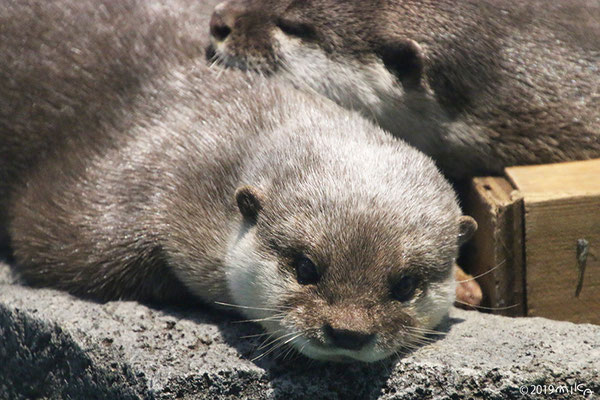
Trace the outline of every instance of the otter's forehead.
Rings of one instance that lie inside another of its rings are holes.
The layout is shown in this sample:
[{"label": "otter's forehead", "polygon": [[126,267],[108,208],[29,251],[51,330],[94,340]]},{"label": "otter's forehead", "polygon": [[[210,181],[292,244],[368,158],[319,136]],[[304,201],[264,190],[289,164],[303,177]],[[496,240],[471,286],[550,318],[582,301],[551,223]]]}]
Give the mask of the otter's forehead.
[{"label": "otter's forehead", "polygon": [[382,15],[385,8],[383,1],[338,1],[334,0],[322,1],[310,1],[294,0],[288,4],[285,10],[281,11],[277,17],[285,22],[306,24],[315,30],[315,40],[307,40],[307,44],[320,47],[330,54],[335,54],[338,49],[343,49],[346,55],[352,54],[359,59],[361,55],[374,51],[369,39],[381,23],[376,16]]},{"label": "otter's forehead", "polygon": [[303,36],[306,44],[319,47],[330,55],[335,55],[339,49],[347,56],[352,53],[358,60],[373,51],[374,34],[381,28],[382,17],[389,8],[389,1],[335,0],[287,0],[283,1],[273,0],[229,0],[227,8],[236,10],[231,14],[236,16],[232,24],[233,34],[229,37],[228,46],[235,51],[251,50],[256,51],[262,47],[266,48],[272,46],[270,35],[277,28],[286,26],[308,28],[312,34]]},{"label": "otter's forehead", "polygon": [[386,204],[372,199],[349,196],[332,201],[309,202],[290,198],[286,209],[280,207],[274,216],[265,209],[265,228],[260,236],[263,246],[286,251],[308,254],[318,264],[333,274],[339,273],[346,278],[362,280],[367,276],[374,281],[386,281],[388,276],[418,269],[423,274],[445,274],[456,255],[458,230],[457,221],[459,213],[434,207],[418,207],[414,205],[390,201]]},{"label": "otter's forehead", "polygon": [[367,244],[361,243],[363,236],[372,241],[371,248],[387,246],[387,252],[394,246],[404,251],[416,252],[423,247],[443,246],[444,241],[455,243],[458,231],[457,221],[461,214],[452,189],[429,158],[399,141],[393,140],[383,143],[355,142],[342,135],[336,137],[321,135],[307,145],[305,137],[297,137],[296,143],[280,147],[286,150],[272,153],[265,160],[276,160],[277,169],[269,169],[266,188],[267,198],[263,215],[271,226],[279,226],[291,236],[317,238],[325,235],[323,242],[338,246],[340,242],[347,244],[357,242],[353,249]]}]

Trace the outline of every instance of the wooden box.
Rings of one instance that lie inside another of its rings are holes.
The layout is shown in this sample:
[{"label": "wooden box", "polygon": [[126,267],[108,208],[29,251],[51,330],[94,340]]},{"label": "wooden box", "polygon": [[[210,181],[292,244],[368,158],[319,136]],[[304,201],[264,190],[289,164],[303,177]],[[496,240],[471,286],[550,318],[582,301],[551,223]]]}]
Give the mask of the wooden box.
[{"label": "wooden box", "polygon": [[594,160],[546,165],[506,168],[504,177],[485,177],[473,179],[464,200],[465,212],[477,220],[479,228],[461,260],[465,270],[475,276],[484,274],[477,279],[484,293],[484,306],[492,308],[495,313],[517,316],[541,316],[554,319],[600,324],[600,160]]}]

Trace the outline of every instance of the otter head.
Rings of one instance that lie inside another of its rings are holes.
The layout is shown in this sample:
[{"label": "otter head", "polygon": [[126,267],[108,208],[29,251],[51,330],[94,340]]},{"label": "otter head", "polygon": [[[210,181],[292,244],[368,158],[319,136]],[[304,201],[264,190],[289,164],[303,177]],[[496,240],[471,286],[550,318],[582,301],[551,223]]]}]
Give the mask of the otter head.
[{"label": "otter head", "polygon": [[[418,96],[420,108],[424,107],[423,69],[424,59],[421,49],[413,34],[401,31],[415,21],[405,21],[400,25],[391,14],[389,2],[320,0],[227,0],[216,7],[210,23],[211,43],[208,53],[210,58],[216,62],[232,67],[284,75],[298,85],[306,85],[346,107],[359,110],[369,117],[375,117],[381,124],[394,131],[386,119],[391,108],[397,113],[408,112],[403,107],[412,96]],[[403,124],[411,124],[404,116]]]},{"label": "otter head", "polygon": [[[311,160],[318,168],[299,168],[293,159],[276,171],[276,177],[260,184],[239,187],[235,195],[239,218],[225,260],[230,293],[236,303],[244,306],[243,312],[249,319],[259,321],[269,332],[273,349],[287,349],[289,345],[308,357],[325,360],[355,360],[372,362],[414,347],[444,318],[454,299],[455,286],[453,268],[459,245],[470,237],[476,226],[472,218],[461,216],[452,191],[425,156],[419,154],[403,145],[402,149],[354,149],[341,152],[351,159],[339,160],[333,148],[331,160]],[[411,170],[401,158],[406,155],[415,169]]]}]

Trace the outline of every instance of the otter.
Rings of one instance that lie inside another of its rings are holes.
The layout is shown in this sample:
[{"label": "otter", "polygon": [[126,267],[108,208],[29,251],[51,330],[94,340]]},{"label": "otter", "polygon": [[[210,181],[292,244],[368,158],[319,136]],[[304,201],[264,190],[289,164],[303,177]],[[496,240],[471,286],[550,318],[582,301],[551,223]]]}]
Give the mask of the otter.
[{"label": "otter", "polygon": [[315,359],[375,361],[416,345],[446,315],[455,295],[454,264],[459,247],[475,229],[474,220],[461,214],[454,192],[429,157],[390,135],[355,113],[343,109],[327,99],[292,89],[285,82],[207,67],[203,54],[205,43],[196,38],[194,15],[198,8],[195,1],[101,0],[23,0],[0,4],[0,159],[2,224],[8,234],[18,273],[31,285],[52,287],[95,300],[187,301],[187,294],[210,304],[230,304],[249,319],[257,320],[277,342]]},{"label": "otter", "polygon": [[596,0],[521,1],[517,0],[347,0],[230,0],[217,5],[210,23],[211,43],[207,51],[213,61],[227,66],[284,76],[295,84],[326,96],[347,108],[357,110],[393,134],[404,139],[432,157],[449,178],[459,180],[481,174],[501,174],[504,167],[520,164],[547,163],[600,157],[600,2]]}]

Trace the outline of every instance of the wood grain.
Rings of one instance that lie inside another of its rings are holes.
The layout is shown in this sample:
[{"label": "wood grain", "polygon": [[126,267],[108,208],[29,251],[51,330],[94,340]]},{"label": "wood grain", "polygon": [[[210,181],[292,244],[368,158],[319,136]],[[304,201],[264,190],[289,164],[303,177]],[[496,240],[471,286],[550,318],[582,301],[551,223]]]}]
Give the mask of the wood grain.
[{"label": "wood grain", "polygon": [[505,172],[508,179],[512,182],[513,186],[523,193],[526,201],[540,201],[583,196],[600,196],[600,158],[592,160],[530,166],[523,166],[507,168]]},{"label": "wood grain", "polygon": [[523,204],[519,193],[515,191],[507,180],[501,177],[481,177],[473,179],[465,200],[465,208],[468,214],[474,217],[478,223],[478,230],[467,246],[461,261],[466,269],[474,276],[480,276],[477,280],[481,287],[484,295],[482,306],[493,308],[492,313],[514,316],[526,315],[526,301],[524,293],[524,277],[523,265],[524,261],[523,238]]},{"label": "wood grain", "polygon": [[[600,160],[537,166],[508,168],[505,173],[523,197],[525,216],[525,234],[526,286],[528,315],[545,317],[576,322],[588,322],[600,324]],[[582,238],[589,243],[587,260],[584,272],[581,276],[577,256],[577,243]],[[582,286],[581,291],[576,295],[578,285]]]}]

